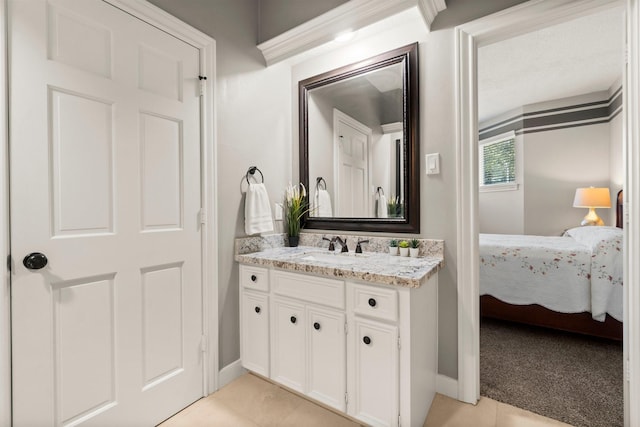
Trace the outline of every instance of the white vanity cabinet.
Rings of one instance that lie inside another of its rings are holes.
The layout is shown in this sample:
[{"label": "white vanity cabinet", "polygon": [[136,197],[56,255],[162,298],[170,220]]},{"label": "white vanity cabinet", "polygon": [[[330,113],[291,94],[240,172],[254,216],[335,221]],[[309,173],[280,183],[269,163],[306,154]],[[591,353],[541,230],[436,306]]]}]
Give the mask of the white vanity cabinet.
[{"label": "white vanity cabinet", "polygon": [[[437,275],[433,275],[418,288],[375,284],[367,282],[335,279],[274,269],[259,268],[262,275],[256,275],[256,267],[241,264],[242,297],[241,352],[243,366],[372,426],[422,426],[434,395],[437,366]],[[254,313],[260,303],[268,303],[270,316],[266,328]],[[264,360],[269,363],[265,375]]]},{"label": "white vanity cabinet", "polygon": [[250,266],[241,266],[240,271],[240,348],[242,364],[247,369],[267,377],[269,376],[269,340],[270,313],[269,296],[268,269]]},{"label": "white vanity cabinet", "polygon": [[348,414],[373,426],[422,426],[434,395],[437,366],[437,275],[432,275],[427,282],[418,288],[386,286],[350,281],[346,283],[347,311],[349,331],[348,346],[348,393],[349,397]]},{"label": "white vanity cabinet", "polygon": [[273,270],[270,276],[272,287],[271,348],[271,379],[341,411],[346,411],[345,393],[346,389],[346,318],[344,310],[344,282],[337,280]]}]

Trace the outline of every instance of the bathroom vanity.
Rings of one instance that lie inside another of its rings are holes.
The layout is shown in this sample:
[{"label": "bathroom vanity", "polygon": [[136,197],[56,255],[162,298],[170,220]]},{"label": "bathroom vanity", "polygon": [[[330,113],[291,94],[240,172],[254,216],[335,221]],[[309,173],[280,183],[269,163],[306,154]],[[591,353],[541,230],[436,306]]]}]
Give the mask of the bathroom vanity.
[{"label": "bathroom vanity", "polygon": [[437,364],[437,272],[442,265],[442,257],[403,258],[390,256],[386,253],[336,254],[318,247],[284,248],[280,247],[235,256],[240,265],[240,310],[241,360],[245,368],[372,426],[422,426],[434,395]]}]

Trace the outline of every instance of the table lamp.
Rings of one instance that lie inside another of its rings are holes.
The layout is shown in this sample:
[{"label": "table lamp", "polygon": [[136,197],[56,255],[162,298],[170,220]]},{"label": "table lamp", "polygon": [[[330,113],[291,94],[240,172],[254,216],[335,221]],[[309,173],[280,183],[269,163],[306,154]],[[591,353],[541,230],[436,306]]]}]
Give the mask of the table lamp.
[{"label": "table lamp", "polygon": [[580,188],[576,189],[573,207],[586,208],[590,210],[581,223],[582,226],[588,226],[595,225],[600,226],[604,225],[603,220],[595,213],[595,208],[610,208],[611,206],[610,195],[609,188],[598,188],[591,187],[587,188]]}]

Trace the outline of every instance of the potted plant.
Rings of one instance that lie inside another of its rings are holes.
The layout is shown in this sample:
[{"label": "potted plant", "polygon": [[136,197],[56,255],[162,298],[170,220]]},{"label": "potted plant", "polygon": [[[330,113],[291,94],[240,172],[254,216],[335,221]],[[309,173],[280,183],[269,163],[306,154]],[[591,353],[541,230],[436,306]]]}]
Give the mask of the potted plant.
[{"label": "potted plant", "polygon": [[308,204],[306,197],[306,190],[303,184],[301,183],[294,186],[290,184],[286,189],[285,194],[285,203],[287,230],[289,245],[290,247],[294,247],[298,246],[299,240],[299,236],[301,225],[301,219],[305,213],[309,212]]},{"label": "potted plant", "polygon": [[389,254],[393,256],[399,255],[398,254],[398,240],[396,239],[391,239],[389,242]]},{"label": "potted plant", "polygon": [[409,252],[411,257],[418,257],[419,255],[420,242],[419,240],[414,238],[408,243],[410,243],[410,247]]},{"label": "potted plant", "polygon": [[398,198],[393,196],[388,200],[387,205],[387,214],[389,218],[394,218],[398,216],[397,214],[398,202]]},{"label": "potted plant", "polygon": [[403,240],[399,242],[399,248],[400,256],[407,257],[409,254],[409,243],[407,240]]}]

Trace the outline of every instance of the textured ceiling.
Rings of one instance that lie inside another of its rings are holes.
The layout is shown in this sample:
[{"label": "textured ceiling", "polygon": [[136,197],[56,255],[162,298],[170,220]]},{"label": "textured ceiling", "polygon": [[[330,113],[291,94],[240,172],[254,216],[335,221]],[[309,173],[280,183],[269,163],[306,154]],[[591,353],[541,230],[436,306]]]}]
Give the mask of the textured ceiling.
[{"label": "textured ceiling", "polygon": [[513,109],[530,104],[606,90],[621,76],[623,71],[624,13],[621,7],[583,17],[479,48],[478,57],[478,98],[480,123]]}]

